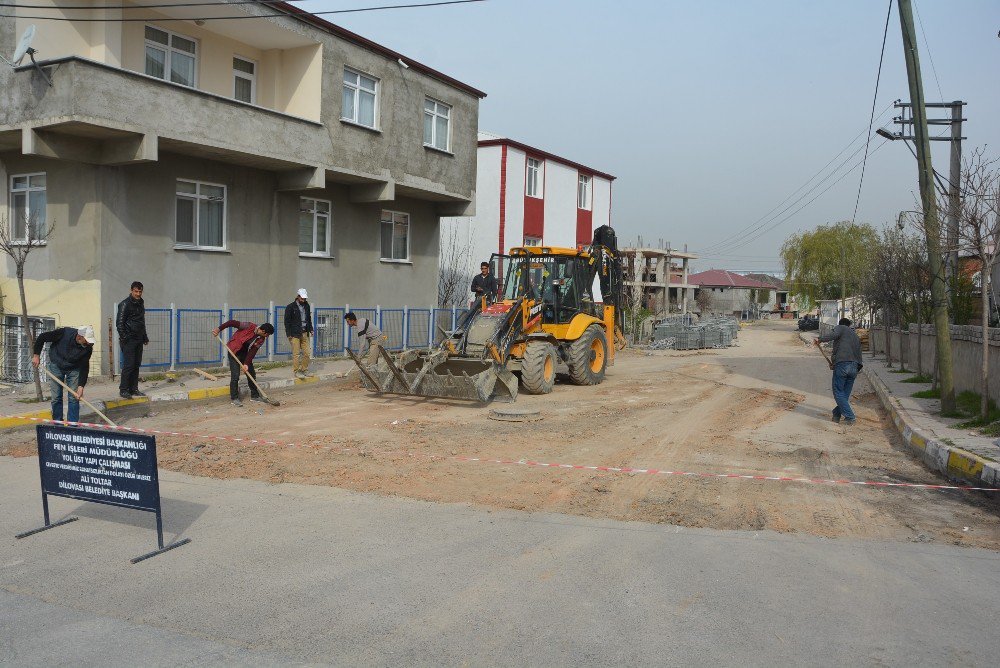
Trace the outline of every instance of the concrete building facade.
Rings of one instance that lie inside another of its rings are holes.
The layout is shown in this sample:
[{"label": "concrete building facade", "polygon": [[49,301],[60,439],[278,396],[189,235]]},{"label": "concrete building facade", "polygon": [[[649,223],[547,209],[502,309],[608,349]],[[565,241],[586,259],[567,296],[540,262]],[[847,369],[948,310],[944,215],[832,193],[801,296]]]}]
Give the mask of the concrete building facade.
[{"label": "concrete building facade", "polygon": [[[147,306],[219,307],[267,305],[269,300],[290,301],[297,287],[306,287],[316,304],[427,305],[436,301],[440,217],[474,214],[478,106],[484,92],[283,2],[233,5],[224,2],[197,8],[204,21],[181,20],[191,9],[138,2],[123,11],[120,0],[96,0],[109,8],[86,11],[44,10],[67,19],[149,17],[143,21],[35,21],[0,17],[0,53],[9,56],[30,24],[36,24],[32,43],[40,69],[26,62],[12,69],[0,65],[0,177],[6,188],[3,216],[15,236],[25,236],[24,215],[53,228],[47,243],[32,252],[26,271],[29,312],[63,325],[107,322],[133,279],[145,282]],[[17,293],[9,260],[0,283],[9,314]],[[211,20],[236,14],[254,17],[240,20]],[[98,326],[101,350],[108,328]],[[17,17],[39,10],[17,8]]]},{"label": "concrete building facade", "polygon": [[689,265],[691,260],[697,259],[697,255],[668,248],[641,248],[634,247],[621,249],[625,264],[625,287],[631,291],[638,304],[659,316],[675,313],[688,314],[689,305],[693,303],[695,286],[689,281]]},{"label": "concrete building facade", "polygon": [[574,247],[592,242],[594,228],[611,223],[611,193],[614,176],[517,141],[483,132],[478,134],[476,200],[475,216],[450,218],[442,221],[442,274],[456,273],[471,276],[478,271],[479,263],[488,260],[493,253],[506,253],[512,247],[527,245],[543,245],[561,247]]}]

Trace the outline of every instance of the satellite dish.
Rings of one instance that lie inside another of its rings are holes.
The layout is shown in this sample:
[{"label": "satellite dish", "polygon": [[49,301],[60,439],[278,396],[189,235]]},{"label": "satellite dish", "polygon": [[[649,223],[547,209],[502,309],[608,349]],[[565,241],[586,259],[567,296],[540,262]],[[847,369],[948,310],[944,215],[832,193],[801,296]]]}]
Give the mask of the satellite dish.
[{"label": "satellite dish", "polygon": [[14,52],[10,60],[13,66],[17,66],[23,58],[28,52],[36,30],[35,25],[31,24],[26,29],[22,35]]}]

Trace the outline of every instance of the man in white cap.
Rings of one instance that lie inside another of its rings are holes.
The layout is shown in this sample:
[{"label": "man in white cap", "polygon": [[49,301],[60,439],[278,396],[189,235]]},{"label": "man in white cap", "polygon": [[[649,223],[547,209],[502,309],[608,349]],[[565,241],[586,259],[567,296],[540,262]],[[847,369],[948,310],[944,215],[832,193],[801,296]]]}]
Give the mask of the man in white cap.
[{"label": "man in white cap", "polygon": [[[36,338],[33,350],[32,364],[37,368],[40,363],[40,355],[45,343],[50,343],[47,369],[50,374],[61,381],[72,390],[68,395],[68,407],[65,419],[70,422],[79,422],[79,400],[83,395],[88,378],[90,361],[96,339],[93,326],[86,325],[79,327],[65,327],[41,334]],[[63,420],[63,387],[50,377],[50,389],[53,420]]]},{"label": "man in white cap", "polygon": [[295,300],[286,306],[284,317],[285,332],[292,349],[292,365],[294,377],[307,378],[310,359],[311,344],[310,337],[313,331],[311,308],[309,303],[306,289],[300,288],[297,292]]}]

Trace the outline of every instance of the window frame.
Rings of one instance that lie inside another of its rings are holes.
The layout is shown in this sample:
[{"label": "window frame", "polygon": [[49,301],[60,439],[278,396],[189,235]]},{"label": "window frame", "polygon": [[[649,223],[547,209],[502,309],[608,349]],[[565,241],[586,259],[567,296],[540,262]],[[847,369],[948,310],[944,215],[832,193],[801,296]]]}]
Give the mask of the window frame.
[{"label": "window frame", "polygon": [[[180,86],[197,89],[199,78],[200,48],[199,40],[181,33],[148,23],[143,23],[144,47],[143,53],[145,58],[145,49],[149,47],[166,52],[166,57],[164,63],[164,74],[163,78],[147,73],[143,67],[143,73],[147,76]],[[172,81],[171,76],[171,53],[178,50],[182,55],[190,56],[194,61],[193,74],[193,80],[190,85]],[[168,37],[166,45],[150,40],[144,35],[146,27],[165,33]],[[173,36],[192,42],[194,46],[194,54],[174,48],[171,42]]]},{"label": "window frame", "polygon": [[[354,118],[346,117],[343,105],[343,93],[341,97],[342,106],[340,119],[345,122],[376,131],[380,131],[380,114],[381,80],[373,75],[345,65],[343,74],[350,73],[359,77],[358,84],[351,84],[346,81],[342,81],[342,90],[349,88],[353,89],[354,105]],[[361,91],[372,93],[374,97],[373,124],[369,125],[359,120],[358,116],[360,108],[359,99]],[[375,82],[374,91],[370,91],[361,87],[360,77],[369,78]]]},{"label": "window frame", "polygon": [[[12,237],[11,242],[16,245],[29,245],[27,230],[27,220],[22,234],[14,235],[12,230],[15,221],[13,200],[16,194],[23,194],[25,198],[25,207],[29,221],[31,216],[30,199],[30,192],[45,192],[45,200],[46,220],[42,221],[42,225],[47,229],[47,212],[48,204],[47,199],[47,172],[35,172],[10,175],[8,183],[8,223]],[[45,186],[40,187],[31,187],[31,177],[44,176],[46,180]],[[19,178],[26,178],[28,187],[15,190],[14,181]],[[43,246],[47,244],[47,239],[38,239],[29,244],[33,246]],[[36,230],[38,224],[36,221]]]},{"label": "window frame", "polygon": [[[312,224],[312,246],[313,250],[309,252],[302,251],[300,246],[297,254],[301,257],[331,259],[334,257],[332,253],[332,240],[333,210],[332,201],[318,198],[300,196],[299,211],[299,215],[306,212],[303,204],[308,201],[313,203],[312,215],[313,219]],[[316,251],[317,231],[317,216],[326,216],[326,244],[327,252],[322,252]],[[316,203],[325,203],[328,207],[328,211],[324,213],[318,210]],[[301,219],[298,224],[301,225]]]},{"label": "window frame", "polygon": [[[253,66],[254,71],[252,75],[249,75],[245,72],[240,71],[235,68],[235,62],[233,65],[233,99],[249,104],[257,105],[257,76],[259,65],[257,61],[242,56],[237,54],[232,55],[233,60],[240,60]],[[237,79],[242,79],[250,81],[251,92],[250,93],[251,101],[240,100],[236,96],[236,87]]]},{"label": "window frame", "polygon": [[[592,211],[593,207],[593,176],[582,173],[578,175],[578,195],[577,208],[583,210]],[[581,199],[583,200],[581,204]]]},{"label": "window frame", "polygon": [[[411,230],[411,215],[407,212],[386,209],[382,209],[380,213],[379,240],[380,250],[379,248],[380,262],[384,263],[413,264],[410,258],[412,237]],[[406,257],[401,259],[383,257],[382,238],[382,225],[389,223],[393,225],[393,239],[390,243],[390,254],[395,246],[395,226],[397,223],[393,220],[385,221],[386,213],[390,216],[401,215],[406,217],[407,232]]]},{"label": "window frame", "polygon": [[[525,171],[525,196],[537,199],[544,199],[544,173],[545,163],[544,159],[526,156]],[[535,163],[534,172],[535,179],[528,178],[532,171],[532,163]],[[533,185],[533,189],[529,189],[529,185]]]},{"label": "window frame", "polygon": [[[228,245],[228,186],[221,184],[184,178],[175,178],[174,241],[174,250],[190,250],[212,252],[229,252]],[[197,203],[203,200],[212,200],[208,197],[199,195],[201,186],[219,187],[223,189],[222,203],[223,207],[222,218],[222,246],[204,246],[199,244],[200,232],[200,207]],[[189,243],[177,241],[177,201],[182,197],[192,199],[195,203],[192,237],[193,241]],[[182,193],[177,191],[177,185],[182,182],[195,185],[195,193]]]},{"label": "window frame", "polygon": [[[429,143],[424,136],[423,145],[424,147],[447,153],[451,153],[452,141],[452,114],[453,106],[430,96],[425,95],[423,113],[423,118],[431,116],[431,137]],[[438,117],[447,119],[447,134],[444,148],[436,145],[437,133],[437,124],[436,120]],[[433,110],[429,110],[425,107],[429,101],[435,105]],[[447,115],[439,114],[439,106],[447,110]]]}]

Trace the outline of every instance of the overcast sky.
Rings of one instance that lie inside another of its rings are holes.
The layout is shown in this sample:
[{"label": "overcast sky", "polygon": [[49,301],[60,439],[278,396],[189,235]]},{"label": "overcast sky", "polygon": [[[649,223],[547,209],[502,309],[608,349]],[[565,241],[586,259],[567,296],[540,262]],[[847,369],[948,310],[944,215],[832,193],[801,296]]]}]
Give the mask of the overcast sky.
[{"label": "overcast sky", "polygon": [[[464,5],[337,15],[326,18],[487,92],[480,108],[480,129],[513,138],[615,175],[612,216],[620,240],[666,241],[705,253],[697,268],[779,270],[777,251],[789,234],[825,223],[852,219],[889,0],[607,0],[490,0]],[[1000,155],[1000,3],[996,0],[914,0],[926,100],[966,100],[966,147],[986,145],[993,155]],[[902,143],[873,138],[856,219],[879,226],[916,207],[917,163]],[[909,99],[896,2],[892,2],[874,129],[892,122],[894,99]],[[392,4],[388,2],[313,0],[299,4],[311,11]],[[947,175],[949,143],[935,141],[935,168]]]}]

